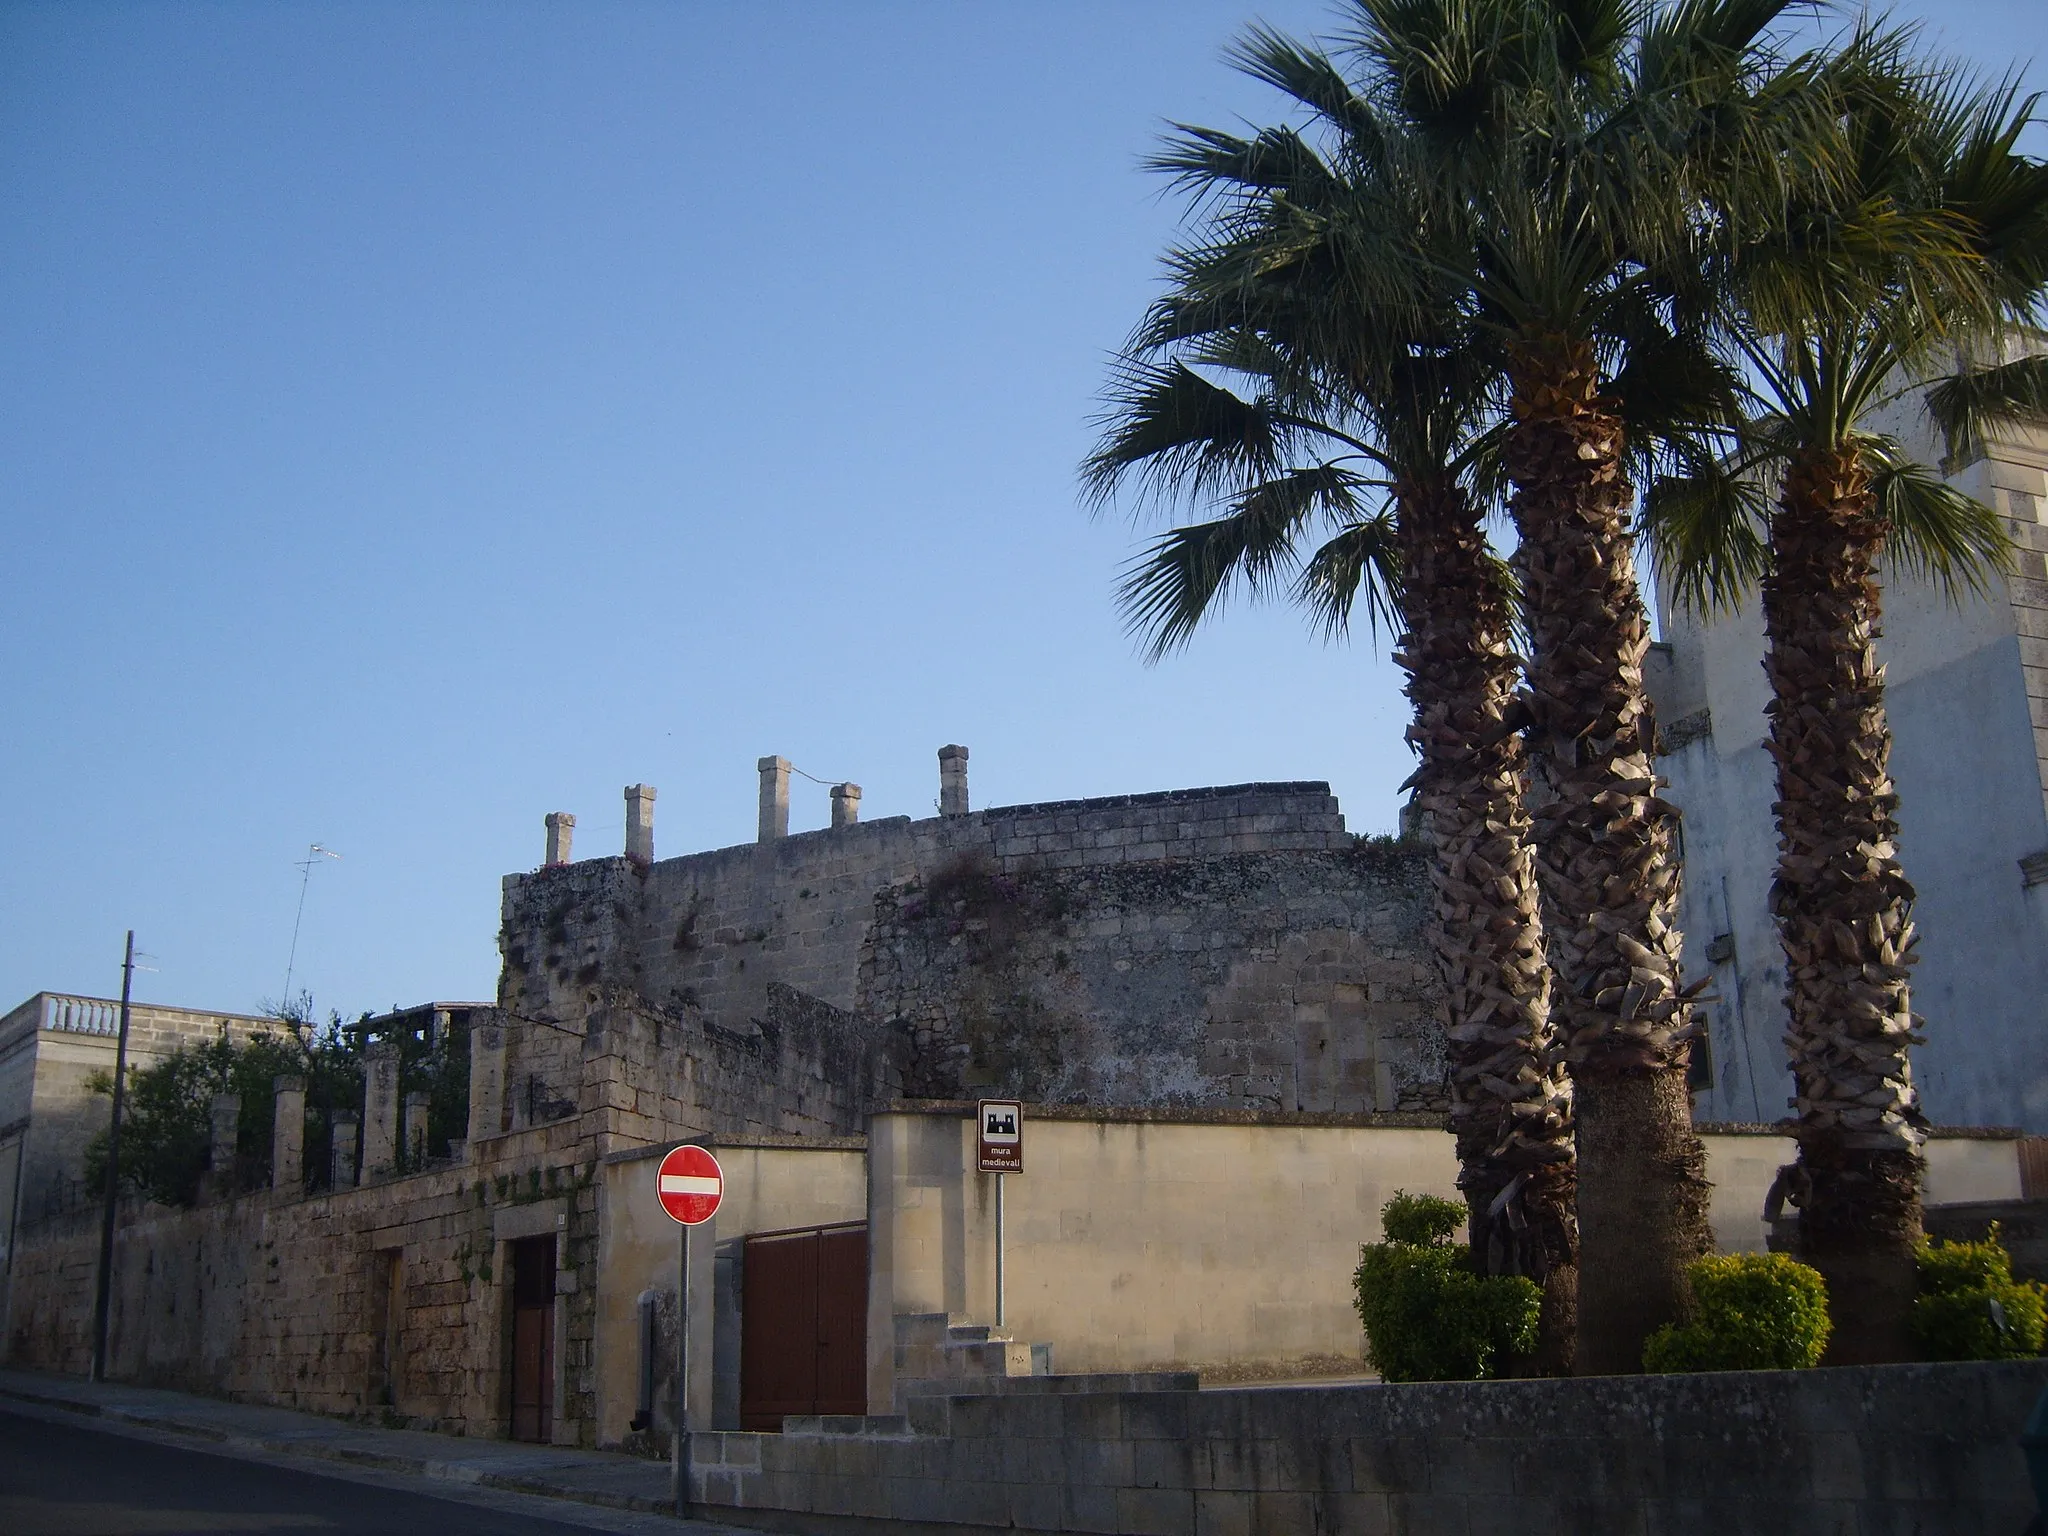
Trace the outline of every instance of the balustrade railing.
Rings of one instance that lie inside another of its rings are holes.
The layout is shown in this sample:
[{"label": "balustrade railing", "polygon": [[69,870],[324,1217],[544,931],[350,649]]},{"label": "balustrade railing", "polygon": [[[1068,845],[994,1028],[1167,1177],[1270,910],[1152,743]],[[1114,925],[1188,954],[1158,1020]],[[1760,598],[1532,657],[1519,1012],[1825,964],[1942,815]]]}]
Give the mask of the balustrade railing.
[{"label": "balustrade railing", "polygon": [[109,1000],[58,995],[45,995],[42,1028],[48,1030],[110,1036],[118,1034],[120,1005]]}]

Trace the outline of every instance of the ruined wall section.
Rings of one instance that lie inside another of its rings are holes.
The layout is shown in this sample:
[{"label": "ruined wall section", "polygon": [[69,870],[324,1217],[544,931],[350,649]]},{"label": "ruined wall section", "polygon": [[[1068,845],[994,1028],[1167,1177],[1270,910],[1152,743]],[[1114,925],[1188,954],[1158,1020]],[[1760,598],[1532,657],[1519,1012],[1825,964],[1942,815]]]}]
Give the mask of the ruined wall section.
[{"label": "ruined wall section", "polygon": [[840,1134],[856,1131],[877,1083],[894,1092],[884,1041],[861,1019],[860,972],[878,891],[967,862],[1017,876],[1223,859],[1258,852],[1315,853],[1350,848],[1337,803],[1325,784],[1286,782],[1037,804],[920,820],[894,817],[654,862],[622,856],[551,867],[505,879],[500,1006],[508,1016],[505,1125],[515,1127],[574,1112],[584,1078],[588,1028],[600,1012],[620,1039],[617,1074],[601,1091],[617,1137],[765,1131]]},{"label": "ruined wall section", "polygon": [[881,894],[862,972],[862,1008],[902,1030],[908,1041],[904,1091],[915,1098],[1010,1094],[1038,1102],[1119,1106],[1176,1105],[1295,1111],[1439,1110],[1445,1107],[1441,990],[1419,938],[1427,892],[1420,854],[1355,847],[1342,852],[1288,851],[1008,873],[992,862],[963,860]]},{"label": "ruined wall section", "polygon": [[691,1009],[678,1018],[624,1003],[588,1014],[581,1108],[601,1156],[684,1136],[760,1133],[821,1137],[860,1134],[870,1107],[901,1095],[892,1031],[780,983],[769,983],[758,1014],[727,1024]]}]

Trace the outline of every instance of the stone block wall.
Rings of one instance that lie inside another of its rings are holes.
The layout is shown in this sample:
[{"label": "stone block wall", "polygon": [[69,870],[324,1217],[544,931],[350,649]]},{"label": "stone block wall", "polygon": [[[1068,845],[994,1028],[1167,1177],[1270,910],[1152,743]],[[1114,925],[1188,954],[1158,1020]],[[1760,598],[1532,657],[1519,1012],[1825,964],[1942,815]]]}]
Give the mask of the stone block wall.
[{"label": "stone block wall", "polygon": [[[488,1141],[478,1161],[308,1200],[262,1193],[188,1211],[135,1205],[124,1210],[117,1240],[110,1331],[110,1373],[114,1378],[338,1415],[396,1414],[418,1426],[487,1437],[506,1433],[504,1328],[510,1287],[505,1242],[538,1230],[557,1233],[557,1354],[561,1363],[557,1437],[573,1444],[594,1442],[598,1166],[576,1123],[565,1122]],[[16,1251],[7,1346],[10,1364],[83,1374],[88,1364],[99,1223],[83,1212],[41,1228]],[[393,1304],[399,1312],[390,1350],[380,1323]]]},{"label": "stone block wall", "polygon": [[[1037,1102],[1125,1106],[1175,1104],[1289,1111],[1439,1111],[1446,1108],[1440,985],[1420,940],[1427,891],[1419,853],[1349,847],[1043,868],[1013,873],[971,855],[881,894],[861,967],[861,1008],[905,1030],[905,1092],[932,1099],[998,1093]],[[1320,832],[1258,832],[1251,837],[1312,838]]]},{"label": "stone block wall", "polygon": [[1513,1531],[1519,1536],[1730,1536],[1730,1532],[1777,1536],[1967,1536],[2023,1530],[2036,1510],[2017,1439],[2033,1402],[2048,1383],[2048,1361],[1298,1390],[1028,1394],[915,1400],[906,1419],[870,1421],[792,1420],[780,1436],[733,1432],[693,1436],[692,1493],[708,1516],[771,1529],[900,1531],[969,1528],[1186,1536],[1304,1533],[1337,1536]]},{"label": "stone block wall", "polygon": [[[901,903],[877,905],[877,891],[931,881],[962,867],[1033,885],[1034,901],[1016,910],[1038,929],[1016,953],[1020,962],[1080,955],[1087,967],[1007,1012],[1008,998],[966,1002],[1001,1029],[1026,1028],[1030,1050],[1090,1065],[1069,1080],[1051,1072],[1048,1091],[1122,1103],[1176,1096],[1264,1105],[1372,1105],[1377,1090],[1410,1108],[1435,1103],[1433,991],[1417,936],[1421,891],[1408,862],[1358,862],[1326,784],[1251,785],[1011,807],[924,820],[884,819],[650,863],[624,856],[550,867],[505,879],[500,1005],[508,1017],[506,1126],[570,1112],[586,1021],[599,1012],[639,1015],[693,1085],[688,1093],[637,1080],[633,1090],[696,1108],[658,1133],[795,1130],[811,1120],[832,1132],[858,1131],[858,1119],[793,1104],[790,1082],[839,1083],[848,1051],[862,1058],[857,1080],[871,1082],[868,1032],[848,1020],[944,1016],[956,1039],[971,1023],[940,994],[953,982],[988,990],[937,952],[924,978],[863,968],[878,913],[900,922]],[[1185,932],[1201,929],[1200,983],[1169,978],[1185,957]],[[1129,933],[1091,932],[1081,915],[1092,902]],[[959,1091],[946,1067],[925,1091]],[[1225,909],[1239,899],[1257,907],[1232,920]],[[903,1066],[915,1072],[915,1035]]]}]

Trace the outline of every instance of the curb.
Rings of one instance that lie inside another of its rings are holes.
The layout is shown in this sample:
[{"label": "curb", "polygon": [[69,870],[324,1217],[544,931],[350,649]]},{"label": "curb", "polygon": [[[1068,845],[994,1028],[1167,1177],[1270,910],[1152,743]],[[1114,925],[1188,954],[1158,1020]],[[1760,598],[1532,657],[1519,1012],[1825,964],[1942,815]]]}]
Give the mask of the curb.
[{"label": "curb", "polygon": [[674,1514],[669,1500],[561,1486],[539,1478],[484,1471],[445,1460],[397,1455],[352,1447],[328,1447],[297,1439],[250,1436],[137,1410],[36,1393],[0,1383],[0,1398],[185,1436],[236,1449],[307,1459],[340,1462],[449,1482],[636,1513]]}]

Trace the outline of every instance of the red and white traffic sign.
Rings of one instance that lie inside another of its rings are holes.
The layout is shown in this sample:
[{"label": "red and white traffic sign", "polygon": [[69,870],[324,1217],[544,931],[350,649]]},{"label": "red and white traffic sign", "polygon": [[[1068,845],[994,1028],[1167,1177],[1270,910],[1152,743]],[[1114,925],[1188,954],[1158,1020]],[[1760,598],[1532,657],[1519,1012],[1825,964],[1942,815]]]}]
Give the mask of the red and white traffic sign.
[{"label": "red and white traffic sign", "polygon": [[711,1219],[722,1200],[722,1171],[715,1157],[703,1147],[687,1145],[672,1149],[662,1160],[657,1173],[657,1193],[664,1211],[675,1221],[686,1226],[699,1225]]}]

